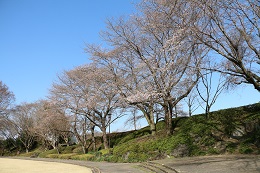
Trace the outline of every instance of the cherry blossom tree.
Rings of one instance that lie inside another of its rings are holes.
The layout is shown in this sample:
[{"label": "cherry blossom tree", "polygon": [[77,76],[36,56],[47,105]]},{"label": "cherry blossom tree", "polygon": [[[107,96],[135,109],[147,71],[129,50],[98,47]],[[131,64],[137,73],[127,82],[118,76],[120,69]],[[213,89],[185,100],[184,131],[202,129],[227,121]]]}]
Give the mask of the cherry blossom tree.
[{"label": "cherry blossom tree", "polygon": [[[69,71],[64,71],[63,74],[58,76],[59,81],[53,84],[52,88],[50,90],[50,94],[49,99],[57,106],[65,110],[66,115],[70,116],[71,121],[72,131],[77,140],[82,147],[83,154],[87,152],[88,145],[87,142],[88,139],[87,136],[87,130],[90,126],[90,122],[86,120],[86,119],[82,113],[81,107],[80,106],[83,98],[83,102],[84,100],[84,94],[82,94],[83,90],[85,86],[84,85],[80,86],[77,82],[78,78],[74,77],[73,76]],[[93,126],[93,132],[94,134],[94,128],[96,126]],[[95,138],[93,133],[92,138]],[[95,142],[94,145],[95,147]]]},{"label": "cherry blossom tree", "polygon": [[66,144],[68,145],[70,134],[71,133],[70,128],[71,128],[69,118],[65,115],[64,111],[51,102],[46,100],[42,100],[38,102],[37,103],[37,110],[34,117],[35,117],[36,126],[35,129],[35,133],[37,133],[37,137],[38,136],[44,140],[44,142],[51,146],[55,149],[56,149],[59,154],[59,150],[58,146],[60,143],[60,139],[63,139]]},{"label": "cherry blossom tree", "polygon": [[[154,0],[152,1],[143,1],[140,5],[140,11],[139,15],[134,15],[128,19],[107,20],[107,30],[102,33],[104,39],[112,48],[109,50],[105,50],[97,46],[89,45],[86,51],[92,55],[93,60],[108,67],[114,74],[116,83],[124,87],[120,87],[121,96],[124,95],[126,101],[130,104],[141,105],[138,109],[145,110],[141,107],[145,105],[148,115],[144,114],[152,129],[154,121],[154,106],[157,102],[164,108],[165,114],[165,119],[168,135],[173,133],[172,119],[174,107],[184,98],[185,98],[196,84],[200,76],[199,72],[203,58],[206,54],[207,50],[203,45],[197,44],[196,39],[190,34],[192,31],[189,26],[195,19],[186,9],[187,4],[182,1],[173,1],[177,3],[172,5],[170,1],[162,1]],[[126,91],[131,91],[129,95],[125,95]],[[124,80],[127,81],[127,84],[121,82]]]},{"label": "cherry blossom tree", "polygon": [[9,92],[9,88],[1,81],[0,82],[0,121],[4,115],[5,116],[8,112],[8,108],[9,110],[10,106],[14,100],[15,100],[14,95],[10,90]]},{"label": "cherry blossom tree", "polygon": [[28,153],[32,146],[35,141],[36,137],[35,129],[36,125],[34,119],[35,114],[36,110],[36,107],[34,103],[23,103],[20,105],[16,106],[11,115],[9,118],[13,127],[13,130],[14,128],[17,135],[16,138],[18,138],[21,142],[25,148],[27,153]]},{"label": "cherry blossom tree", "polygon": [[15,100],[14,95],[5,84],[1,81],[0,82],[0,137],[6,138],[11,135],[12,129],[11,123],[8,118],[8,113],[10,113],[11,106],[13,101]]},{"label": "cherry blossom tree", "polygon": [[[81,66],[74,69],[70,71],[66,71],[63,77],[60,77],[62,83],[58,84],[54,84],[53,88],[51,92],[58,99],[56,100],[62,99],[66,104],[69,109],[79,115],[85,116],[89,121],[91,123],[102,130],[104,147],[109,149],[106,129],[112,122],[119,118],[123,114],[117,114],[115,110],[118,108],[119,104],[118,98],[118,94],[115,89],[111,79],[110,73],[102,68],[98,68],[92,64],[88,64],[90,65]],[[65,92],[61,91],[60,88],[63,88]]]},{"label": "cherry blossom tree", "polygon": [[230,1],[216,0],[205,1],[203,0],[195,0],[193,6],[189,6],[191,11],[197,11],[197,22],[194,22],[192,27],[193,33],[201,44],[203,44],[210,48],[212,57],[218,55],[218,62],[220,63],[218,67],[212,70],[220,72],[232,77],[233,77],[233,83],[238,84],[244,83],[252,85],[256,90],[260,91],[260,73],[259,68],[260,54],[259,50],[260,36],[260,31],[259,27],[260,23],[260,17],[259,13],[260,3],[258,0],[228,0]]},{"label": "cherry blossom tree", "polygon": [[119,98],[121,103],[123,107],[134,107],[141,111],[141,112],[146,119],[150,127],[151,134],[155,134],[156,128],[154,118],[154,107],[156,95],[152,89],[150,85],[150,81],[146,78],[150,76],[148,75],[144,64],[140,64],[137,59],[133,58],[131,52],[127,51],[127,49],[121,50],[122,49],[114,50],[107,52],[100,48],[93,45],[89,45],[87,51],[92,54],[93,61],[104,68],[107,68],[112,76],[113,80],[111,81],[114,85],[117,93],[121,96]]},{"label": "cherry blossom tree", "polygon": [[90,122],[92,122],[95,126],[99,127],[102,132],[103,138],[103,143],[105,148],[109,148],[106,130],[115,120],[123,116],[117,109],[119,108],[120,104],[119,100],[118,93],[112,81],[111,73],[103,68],[98,68],[94,66],[90,65],[91,66],[86,66],[78,68],[78,72],[82,74],[83,78],[85,84],[87,84],[88,91],[84,93],[88,98],[82,104],[83,112],[86,116]]}]

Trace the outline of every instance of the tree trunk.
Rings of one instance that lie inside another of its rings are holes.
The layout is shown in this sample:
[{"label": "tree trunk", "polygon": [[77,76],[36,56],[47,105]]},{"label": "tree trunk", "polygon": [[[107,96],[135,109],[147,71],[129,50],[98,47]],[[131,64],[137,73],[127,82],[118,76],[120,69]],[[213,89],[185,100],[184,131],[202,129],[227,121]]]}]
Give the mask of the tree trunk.
[{"label": "tree trunk", "polygon": [[58,154],[60,154],[59,147],[56,147],[57,153]]},{"label": "tree trunk", "polygon": [[94,124],[91,128],[91,134],[93,146],[93,151],[96,151],[96,143],[94,131],[95,127],[95,126]]},{"label": "tree trunk", "polygon": [[172,108],[173,108],[171,103],[169,102],[164,102],[164,104],[162,105],[164,109],[165,113],[165,121],[166,131],[167,135],[172,135],[173,133],[174,127],[173,129],[172,120]]},{"label": "tree trunk", "polygon": [[205,114],[206,119],[207,119],[209,118],[209,114],[208,116],[209,112],[209,108],[208,105],[206,105]]},{"label": "tree trunk", "polygon": [[106,128],[104,127],[101,128],[102,133],[103,143],[105,149],[109,149],[108,141],[107,137]]},{"label": "tree trunk", "polygon": [[83,154],[87,154],[86,153],[87,150],[85,145],[82,145],[82,148]]},{"label": "tree trunk", "polygon": [[148,124],[149,124],[150,130],[152,135],[155,135],[156,133],[156,126],[154,121],[153,108],[152,106],[149,106],[148,111],[144,111],[146,110],[140,107],[139,108],[142,112],[144,115],[146,119]]},{"label": "tree trunk", "polygon": [[190,105],[189,107],[189,117],[193,116],[192,115],[192,109]]},{"label": "tree trunk", "polygon": [[149,114],[150,120],[150,126],[151,134],[154,135],[156,134],[156,125],[155,125],[153,111],[150,110],[150,116]]},{"label": "tree trunk", "polygon": [[134,130],[136,131],[137,130],[136,119],[136,112],[135,109],[133,115],[134,113],[134,121],[133,119],[134,123],[133,121],[134,125]]},{"label": "tree trunk", "polygon": [[150,126],[151,135],[155,135],[156,133],[156,127],[155,123],[151,123]]}]

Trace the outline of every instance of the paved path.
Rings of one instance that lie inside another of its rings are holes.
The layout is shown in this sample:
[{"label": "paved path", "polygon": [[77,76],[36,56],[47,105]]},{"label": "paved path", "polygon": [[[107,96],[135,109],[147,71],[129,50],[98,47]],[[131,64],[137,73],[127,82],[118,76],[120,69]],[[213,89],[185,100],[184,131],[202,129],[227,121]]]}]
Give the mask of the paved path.
[{"label": "paved path", "polygon": [[167,165],[165,166],[176,169],[176,173],[260,173],[260,155],[221,155],[217,156],[213,156],[193,157],[188,158],[172,159],[167,159],[156,161],[154,161],[154,163]]},{"label": "paved path", "polygon": [[[157,173],[260,173],[260,155],[221,155],[219,156],[207,156],[199,157],[181,158],[179,159],[173,158],[141,163],[118,163],[96,162],[83,161],[69,160],[47,159],[33,158],[26,158],[31,160],[46,161],[53,162],[68,163],[87,167],[92,168],[93,172],[97,173],[101,172],[102,173],[152,173],[150,172]],[[77,173],[74,170],[73,173]]]}]

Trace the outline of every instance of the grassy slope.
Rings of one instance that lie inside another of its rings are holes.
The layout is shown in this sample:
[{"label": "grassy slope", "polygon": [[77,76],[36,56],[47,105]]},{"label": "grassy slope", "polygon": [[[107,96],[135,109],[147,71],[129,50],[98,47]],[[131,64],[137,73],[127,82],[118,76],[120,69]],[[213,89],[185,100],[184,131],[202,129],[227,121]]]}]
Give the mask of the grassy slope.
[{"label": "grassy slope", "polygon": [[[117,162],[138,162],[163,158],[168,156],[173,157],[192,156],[227,153],[260,154],[260,103],[257,104],[222,110],[210,113],[210,119],[205,119],[204,115],[197,115],[192,117],[175,119],[172,121],[177,122],[173,136],[167,136],[164,131],[164,122],[159,122],[157,125],[157,135],[153,136],[149,135],[148,127],[135,131],[120,133],[114,133],[110,135],[112,149],[108,150],[103,150],[86,154],[81,154],[78,146],[61,147],[61,154],[57,154],[56,150],[52,150],[43,152],[38,150],[30,153],[27,156],[34,154],[44,157],[68,159],[89,160],[103,160]],[[239,134],[239,130],[244,132],[238,136],[233,134],[234,130]]]}]

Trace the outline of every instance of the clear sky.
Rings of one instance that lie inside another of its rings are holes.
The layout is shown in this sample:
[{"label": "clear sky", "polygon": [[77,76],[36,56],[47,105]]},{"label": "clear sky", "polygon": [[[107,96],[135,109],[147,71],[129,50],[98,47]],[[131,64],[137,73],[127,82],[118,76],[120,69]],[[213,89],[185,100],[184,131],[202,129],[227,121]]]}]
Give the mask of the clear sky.
[{"label": "clear sky", "polygon": [[48,94],[48,90],[53,82],[56,78],[57,74],[66,69],[71,69],[76,66],[89,62],[87,54],[84,51],[85,43],[101,43],[102,41],[98,33],[105,28],[105,22],[107,18],[114,17],[118,17],[122,15],[128,16],[135,10],[133,2],[139,2],[136,0],[0,0],[0,78],[16,96],[16,103],[20,103],[24,101],[29,102],[43,98]]},{"label": "clear sky", "polygon": [[[84,51],[85,43],[92,43],[101,44],[102,40],[99,36],[99,32],[105,28],[105,19],[112,17],[127,16],[134,12],[134,7],[133,2],[137,2],[140,0],[0,0],[0,78],[16,96],[16,103],[27,102],[31,102],[45,98],[52,83],[56,78],[58,74],[67,69],[71,69],[76,66],[88,63],[88,56]],[[212,109],[213,110],[244,105],[259,102],[260,94],[250,86],[250,87],[243,86],[222,95]]]}]

